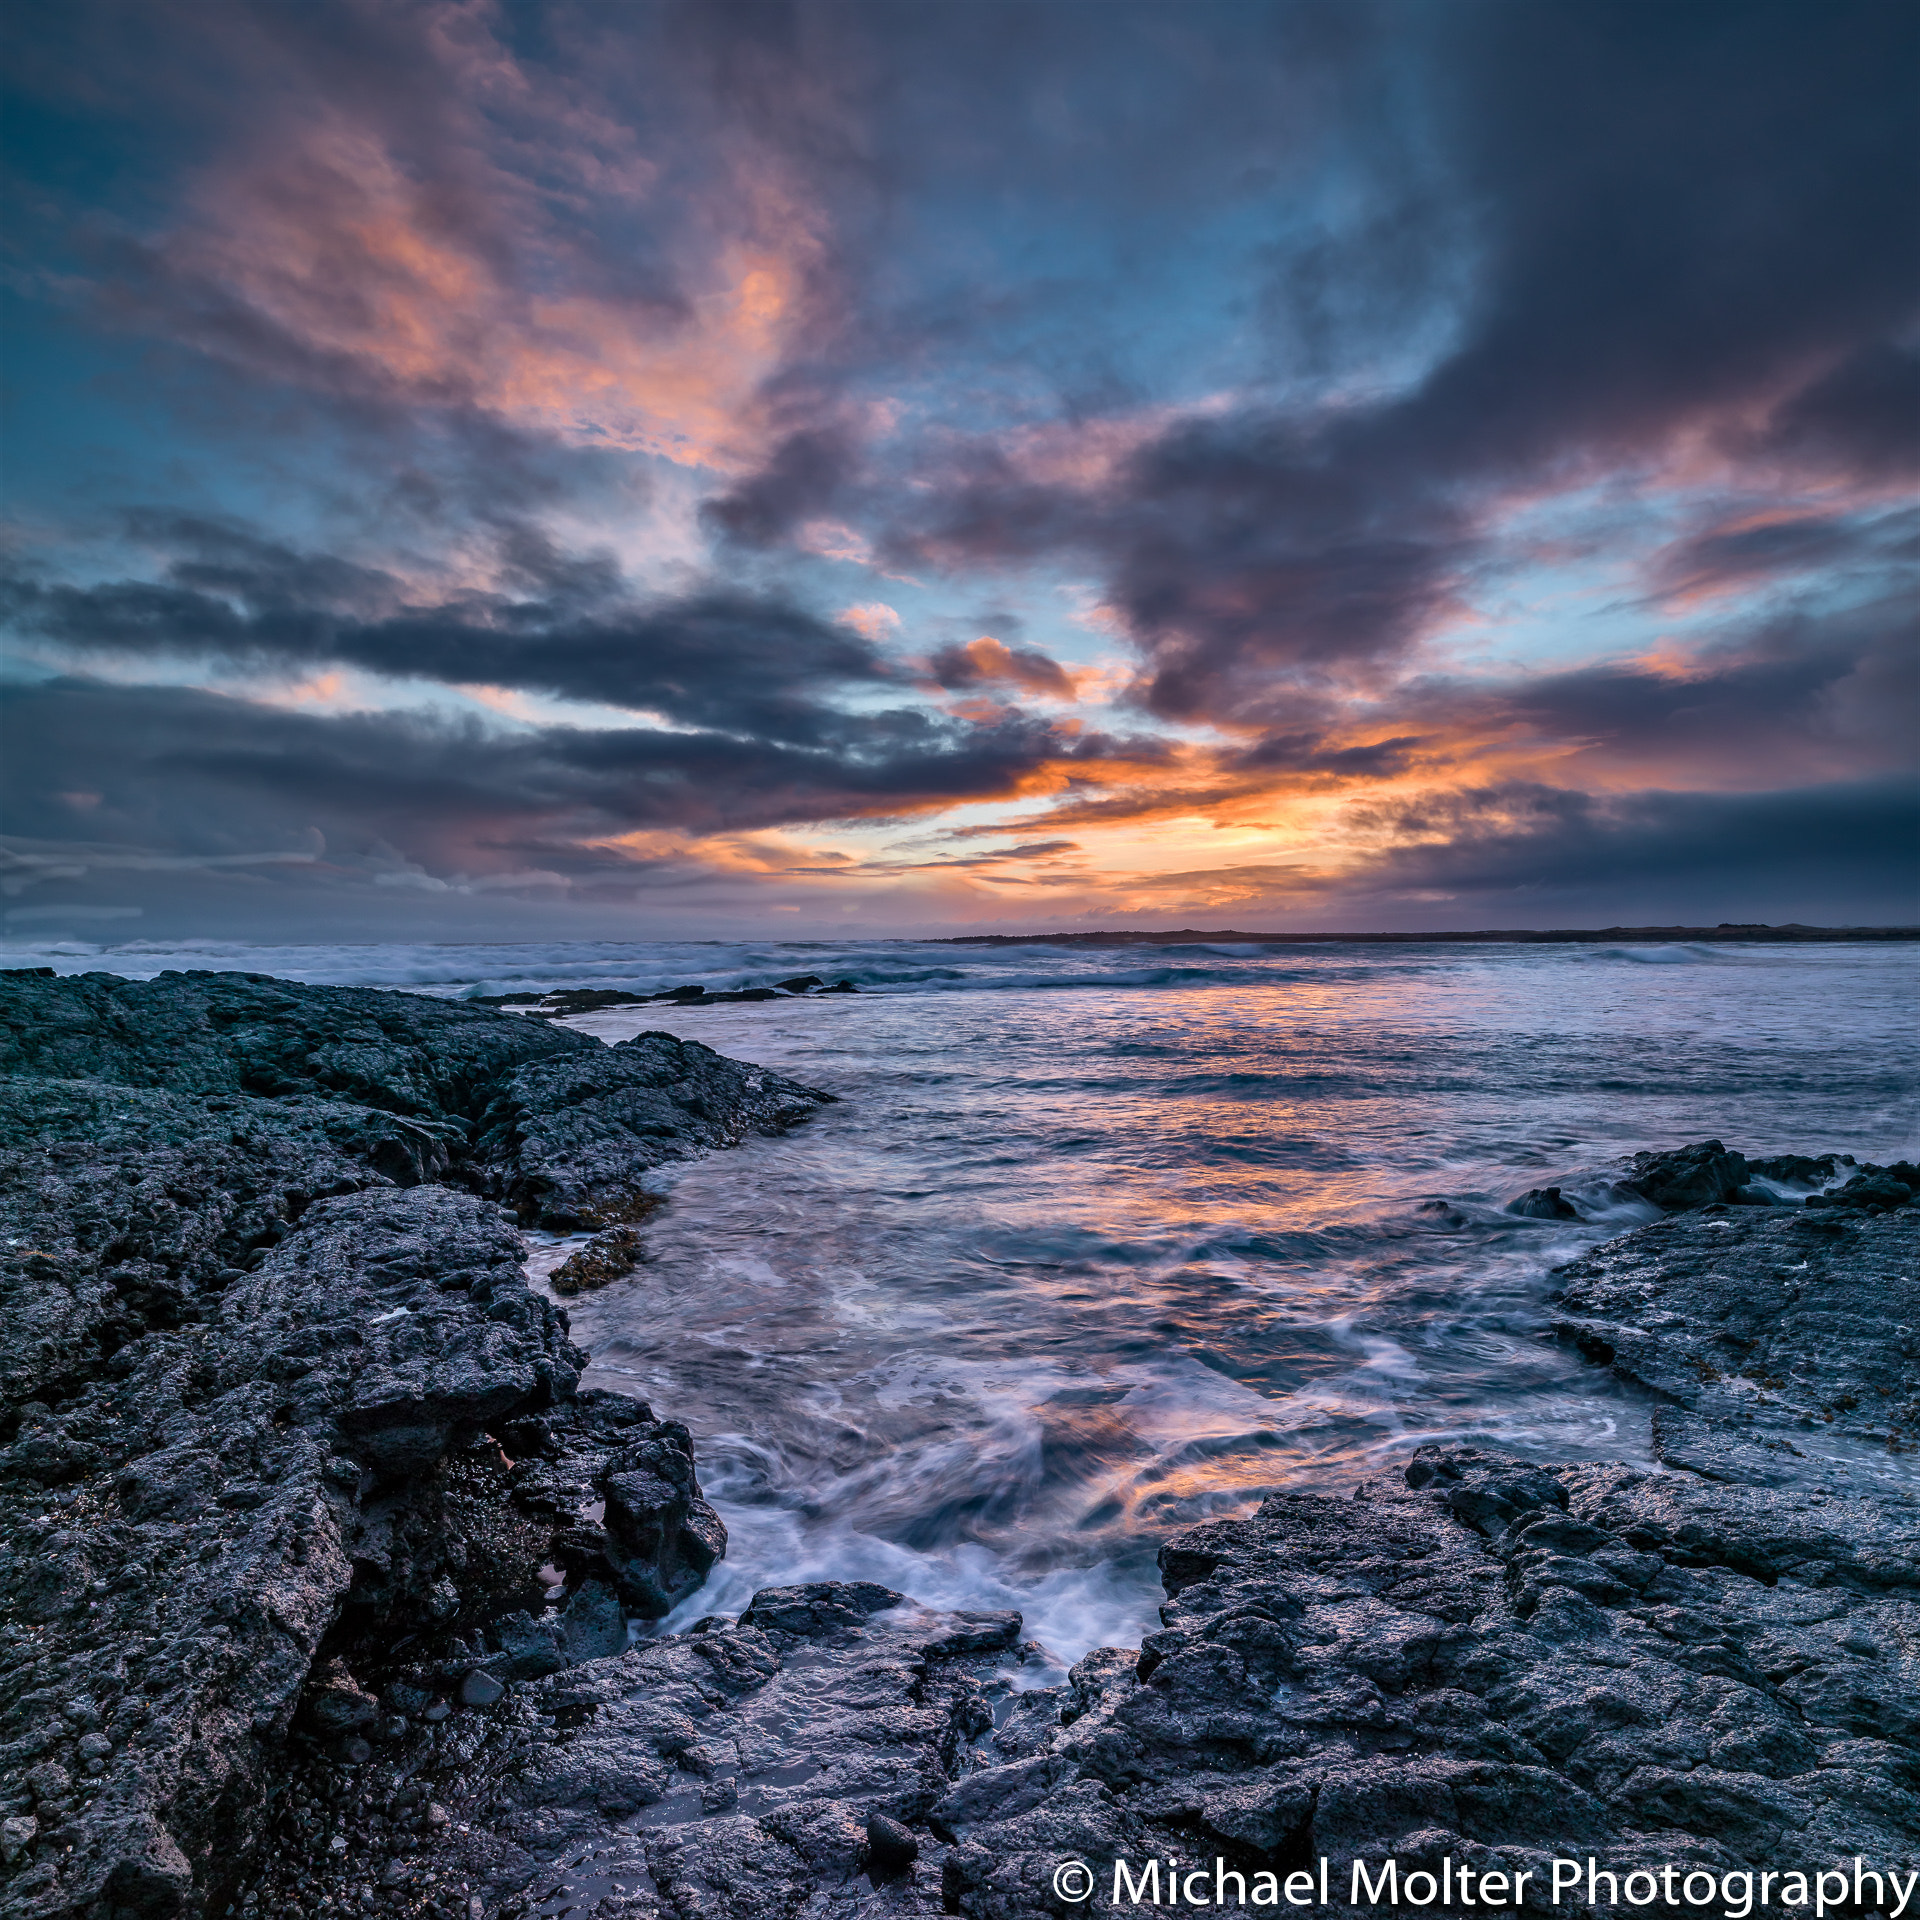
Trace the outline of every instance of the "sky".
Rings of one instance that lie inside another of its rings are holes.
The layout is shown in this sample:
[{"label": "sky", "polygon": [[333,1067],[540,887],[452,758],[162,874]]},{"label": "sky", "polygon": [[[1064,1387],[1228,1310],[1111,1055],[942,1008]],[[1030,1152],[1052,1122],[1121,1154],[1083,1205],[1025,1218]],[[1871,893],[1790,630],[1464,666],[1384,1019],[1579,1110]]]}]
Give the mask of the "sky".
[{"label": "sky", "polygon": [[9,12],[0,314],[4,367],[0,928],[19,941],[811,937],[1191,925],[1299,931],[1917,920],[1915,559],[1920,553],[1920,11],[1903,0],[1013,0],[509,2],[505,0],[23,0]]}]

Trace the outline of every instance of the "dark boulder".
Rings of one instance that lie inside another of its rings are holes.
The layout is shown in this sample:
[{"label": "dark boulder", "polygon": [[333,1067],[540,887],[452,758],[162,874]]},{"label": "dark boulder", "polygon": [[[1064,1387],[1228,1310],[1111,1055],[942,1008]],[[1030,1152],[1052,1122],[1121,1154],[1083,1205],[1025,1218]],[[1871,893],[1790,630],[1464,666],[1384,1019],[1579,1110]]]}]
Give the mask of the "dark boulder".
[{"label": "dark boulder", "polygon": [[871,1871],[880,1876],[897,1876],[911,1866],[920,1853],[919,1841],[910,1828],[877,1809],[868,1813],[865,1824],[868,1863]]},{"label": "dark boulder", "polygon": [[529,1063],[499,1081],[482,1117],[475,1153],[488,1169],[490,1188],[515,1206],[524,1221],[560,1231],[611,1227],[645,1218],[659,1200],[642,1182],[659,1165],[738,1145],[753,1133],[778,1134],[811,1116],[834,1097],[666,1033],[648,1032],[617,1044]]},{"label": "dark boulder", "polygon": [[1902,1162],[1899,1170],[1915,1175],[1911,1182],[1898,1177],[1894,1170],[1870,1169],[1856,1175],[1838,1189],[1807,1196],[1804,1205],[1810,1208],[1854,1209],[1869,1212],[1886,1212],[1909,1205],[1920,1187],[1920,1171]]},{"label": "dark boulder", "polygon": [[1582,1217],[1574,1204],[1564,1198],[1559,1187],[1551,1186],[1532,1190],[1510,1202],[1504,1208],[1505,1213],[1525,1218],[1550,1219],[1578,1219]]},{"label": "dark boulder", "polygon": [[1817,1187],[1823,1186],[1837,1177],[1843,1167],[1851,1167],[1856,1164],[1852,1156],[1829,1154],[1814,1157],[1790,1154],[1749,1161],[1751,1174],[1788,1184]]},{"label": "dark boulder", "polygon": [[[606,1286],[632,1273],[644,1257],[644,1240],[635,1227],[627,1224],[596,1236],[583,1248],[558,1265],[547,1278],[554,1293],[565,1297]],[[638,1197],[632,1205],[638,1211]]]},{"label": "dark boulder", "polygon": [[678,1422],[658,1422],[640,1439],[616,1452],[595,1479],[605,1501],[606,1558],[622,1601],[639,1617],[659,1618],[701,1585],[725,1550],[726,1532],[718,1516],[702,1497],[694,1470],[690,1435]]},{"label": "dark boulder", "polygon": [[1685,1211],[1726,1200],[1751,1180],[1751,1170],[1742,1155],[1730,1152],[1716,1139],[1661,1153],[1636,1153],[1631,1171],[1620,1184],[1668,1213]]},{"label": "dark boulder", "polygon": [[907,1604],[907,1596],[872,1582],[828,1582],[760,1590],[741,1617],[741,1625],[798,1638],[815,1638],[857,1625],[873,1615]]}]

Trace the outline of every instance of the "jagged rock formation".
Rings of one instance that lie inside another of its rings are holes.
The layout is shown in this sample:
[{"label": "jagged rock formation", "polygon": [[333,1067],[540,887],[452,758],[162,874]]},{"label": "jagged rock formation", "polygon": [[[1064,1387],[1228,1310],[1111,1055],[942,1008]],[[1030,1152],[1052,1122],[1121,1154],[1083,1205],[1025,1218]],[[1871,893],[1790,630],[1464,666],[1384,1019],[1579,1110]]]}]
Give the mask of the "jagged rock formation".
[{"label": "jagged rock formation", "polygon": [[[1618,1874],[1646,1866],[1731,1871],[1864,1859],[1911,1869],[1920,1822],[1920,1512],[1911,1501],[1719,1486],[1619,1467],[1543,1468],[1469,1448],[1429,1448],[1414,1458],[1406,1486],[1344,1500],[1302,1493],[1269,1500],[1252,1519],[1191,1529],[1164,1548],[1165,1626],[1140,1649],[1091,1653],[1061,1689],[1011,1690],[1017,1616],[930,1616],[886,1589],[825,1586],[762,1593],[745,1615],[541,1682],[400,1752],[343,1808],[311,1769],[260,1885],[269,1912],[351,1912],[357,1885],[384,1881],[402,1912],[573,1912],[602,1920],[742,1919],[807,1911],[1026,1920],[1073,1910],[1051,1890],[1062,1861],[1094,1867],[1093,1913],[1110,1912],[1115,1859],[1285,1875],[1330,1857],[1344,1902],[1352,1860],[1532,1876],[1537,1895],[1554,1856],[1596,1854]],[[443,1810],[440,1826],[375,1825],[409,1793]],[[321,1834],[350,1835],[343,1856],[301,1876]]]},{"label": "jagged rock formation", "polygon": [[[317,1832],[350,1834],[339,1869],[323,1869],[287,1911],[319,1916],[355,1910],[358,1886],[385,1878],[398,1912],[575,1913],[597,1920],[755,1920],[804,1912],[1006,1920],[1111,1910],[1115,1859],[1284,1877],[1329,1857],[1345,1904],[1352,1861],[1532,1877],[1538,1908],[1553,1857],[1597,1855],[1605,1867],[1760,1872],[1862,1859],[1912,1872],[1920,1829],[1920,1504],[1895,1482],[1915,1368],[1897,1343],[1920,1315],[1914,1210],[1877,1217],[1746,1209],[1660,1222],[1564,1270],[1566,1330],[1669,1398],[1662,1411],[1727,1422],[1708,1471],[1538,1465],[1468,1447],[1421,1449],[1399,1486],[1272,1498],[1252,1518],[1193,1528],[1163,1548],[1164,1626],[1140,1647],[1090,1653],[1061,1688],[1014,1689],[1018,1618],[931,1616],[886,1589],[833,1586],[768,1591],[744,1615],[552,1678],[394,1754],[343,1808],[318,1765],[301,1777],[299,1819],[272,1851],[261,1897],[279,1912]],[[1828,1426],[1819,1396],[1852,1377],[1859,1406],[1834,1412],[1852,1450],[1803,1451],[1787,1484],[1769,1426],[1741,1421],[1712,1395],[1744,1356],[1785,1419]],[[1093,1900],[1070,1906],[1052,1888],[1066,1859],[1094,1868]],[[412,1793],[440,1808],[443,1824],[374,1824]]]},{"label": "jagged rock formation", "polygon": [[1856,1207],[1693,1214],[1665,1220],[1612,1242],[1561,1270],[1553,1324],[1590,1356],[1663,1397],[1653,1416],[1654,1452],[1671,1466],[1735,1484],[1785,1485],[1838,1458],[1885,1468],[1920,1447],[1920,1210],[1904,1204],[1896,1210]]},{"label": "jagged rock formation", "polygon": [[[449,1177],[511,1205],[525,1223],[565,1231],[617,1224],[650,1204],[640,1183],[656,1167],[797,1123],[832,1097],[659,1032],[608,1046],[590,1036],[461,1003],[365,989],[301,986],[256,975],[167,973],[144,983],[101,974],[54,978],[0,974],[0,1080],[31,1081],[16,1097],[102,1102],[102,1087],[166,1091],[277,1132],[288,1122],[319,1129],[345,1154],[400,1185]],[[83,1124],[68,1140],[91,1142]]]},{"label": "jagged rock formation", "polygon": [[[626,1608],[658,1613],[702,1578],[725,1539],[694,1478],[685,1431],[611,1395],[573,1399],[581,1364],[558,1308],[525,1287],[513,1214],[572,1223],[627,1203],[652,1166],[791,1123],[827,1097],[659,1034],[620,1050],[568,1031],[403,995],[295,986],[254,976],[173,974],[156,979],[0,977],[0,1852],[4,1913],[164,1916],[219,1906],[243,1869],[294,1721],[351,1758],[408,1723],[364,1692],[369,1677],[435,1699],[624,1645]],[[549,1617],[540,1575],[562,1536],[597,1526],[593,1480],[612,1455],[625,1501],[602,1556],[583,1560],[568,1607]],[[474,1643],[484,1622],[515,1646]]]},{"label": "jagged rock formation", "polygon": [[[1899,1481],[1915,1433],[1920,1221],[1906,1167],[1860,1170],[1820,1208],[1747,1204],[1753,1180],[1836,1179],[1834,1161],[1748,1163],[1715,1143],[1642,1160],[1632,1176],[1655,1205],[1691,1208],[1566,1268],[1556,1306],[1563,1335],[1656,1394],[1657,1473],[1622,1465],[1543,1466],[1467,1447],[1421,1449],[1400,1485],[1284,1496],[1166,1543],[1162,1627],[1139,1648],[1089,1653],[1062,1687],[1029,1688],[1018,1615],[933,1614],[883,1587],[837,1583],[763,1591],[744,1615],[629,1645],[629,1616],[660,1616],[697,1588],[724,1539],[699,1490],[686,1429],[618,1396],[580,1393],[563,1315],[521,1281],[514,1219],[629,1227],[645,1170],[811,1112],[823,1096],[660,1035],[618,1047],[476,1009],[228,976],[171,976],[143,987],[0,979],[3,1230],[0,1707],[0,1913],[40,1920],[321,1920],[377,1912],[466,1920],[785,1920],[949,1914],[992,1920],[1111,1910],[1115,1859],[1285,1876],[1324,1856],[1542,1880],[1555,1854],[1598,1853],[1608,1868],[1782,1869],[1853,1859],[1913,1870],[1920,1804],[1920,1506]],[[1094,1869],[1091,1900],[1063,1902],[1053,1875],[1070,1858]]]},{"label": "jagged rock formation", "polygon": [[[1920,1168],[1909,1162],[1860,1167],[1851,1155],[1782,1155],[1751,1161],[1714,1139],[1668,1151],[1635,1153],[1630,1170],[1612,1185],[1612,1199],[1644,1201],[1668,1215],[1735,1206],[1766,1207],[1800,1204],[1810,1208],[1886,1212],[1911,1204],[1920,1192]],[[1557,1185],[1531,1190],[1506,1204],[1505,1212],[1525,1218],[1578,1219],[1586,1217]],[[1768,1183],[1823,1189],[1793,1198]],[[1854,1170],[1839,1187],[1829,1185],[1846,1170]]]}]

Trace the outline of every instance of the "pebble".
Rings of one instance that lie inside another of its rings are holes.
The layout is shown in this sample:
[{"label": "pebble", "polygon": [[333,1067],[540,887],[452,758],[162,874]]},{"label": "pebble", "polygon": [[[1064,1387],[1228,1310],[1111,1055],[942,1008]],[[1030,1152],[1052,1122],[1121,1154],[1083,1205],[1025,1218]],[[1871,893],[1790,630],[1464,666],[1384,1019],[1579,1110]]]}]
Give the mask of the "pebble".
[{"label": "pebble", "polygon": [[458,1697],[462,1704],[471,1707],[485,1707],[496,1703],[504,1696],[506,1689],[502,1682],[482,1670],[475,1669],[465,1676],[459,1686]]}]

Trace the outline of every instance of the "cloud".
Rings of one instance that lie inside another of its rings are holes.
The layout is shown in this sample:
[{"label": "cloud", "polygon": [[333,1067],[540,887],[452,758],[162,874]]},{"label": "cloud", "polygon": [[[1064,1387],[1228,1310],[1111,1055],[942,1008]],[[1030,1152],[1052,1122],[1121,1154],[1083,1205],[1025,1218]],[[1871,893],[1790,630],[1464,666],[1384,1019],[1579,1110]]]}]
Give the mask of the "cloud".
[{"label": "cloud", "polygon": [[902,623],[898,613],[892,606],[879,602],[855,604],[844,609],[835,617],[842,623],[876,644],[900,629]]},{"label": "cloud", "polygon": [[1882,479],[1915,457],[1912,355],[1894,342],[1920,309],[1901,158],[1917,21],[1903,10],[1866,4],[1831,13],[1707,4],[1686,9],[1478,7],[1430,37],[1411,21],[1437,166],[1455,203],[1474,208],[1474,285],[1449,342],[1418,375],[1388,390],[1278,406],[1258,396],[1172,425],[1088,485],[1040,483],[986,446],[953,463],[946,486],[903,506],[892,550],[917,564],[1014,565],[1064,550],[1107,567],[1107,595],[1147,660],[1141,697],[1166,718],[1269,723],[1301,687],[1368,683],[1465,614],[1473,573],[1497,554],[1498,520],[1511,503],[1669,464],[1703,430],[1813,471]]},{"label": "cloud", "polygon": [[1733,438],[1733,451],[1748,457],[1772,458],[1799,467],[1829,470],[1853,479],[1891,483],[1920,476],[1920,382],[1920,355],[1908,344],[1882,339],[1861,344],[1774,408],[1759,432]]},{"label": "cloud", "polygon": [[895,673],[865,635],[769,596],[718,587],[670,601],[638,599],[606,559],[565,555],[531,529],[515,528],[501,546],[503,587],[416,601],[395,578],[330,556],[306,554],[238,528],[194,520],[145,518],[142,532],[177,549],[160,578],[74,586],[19,577],[0,582],[0,605],[15,624],[70,654],[219,659],[268,668],[350,665],[393,678],[534,692],[657,714],[675,723],[803,744],[828,742],[842,725],[829,701],[849,688],[887,686]]},{"label": "cloud", "polygon": [[765,546],[789,536],[801,523],[817,521],[830,512],[855,462],[855,451],[850,437],[840,430],[813,428],[789,435],[775,450],[767,463],[733,490],[706,501],[702,514],[720,531],[749,545]]},{"label": "cloud", "polygon": [[1372,895],[1443,892],[1451,903],[1513,904],[1521,901],[1577,910],[1602,885],[1624,901],[1660,902],[1687,924],[1712,924],[1725,905],[1771,898],[1809,914],[1857,911],[1864,918],[1911,920],[1920,901],[1920,790],[1910,782],[1863,783],[1735,795],[1661,792],[1605,796],[1525,784],[1405,799],[1366,809],[1364,823],[1386,843],[1355,878]]},{"label": "cloud", "polygon": [[1679,601],[1745,590],[1757,582],[1832,569],[1911,569],[1920,558],[1920,512],[1910,509],[1855,515],[1774,509],[1749,513],[1681,540],[1657,557],[1654,570],[1661,599]]},{"label": "cloud", "polygon": [[[21,35],[21,298],[44,329],[22,408],[41,422],[4,602],[26,657],[8,771],[34,892],[175,885],[207,900],[353,888],[407,912],[765,884],[802,868],[741,838],[815,822],[917,819],[966,842],[953,860],[811,852],[810,869],[1136,888],[1144,899],[1374,900],[1416,912],[1422,890],[1491,899],[1545,858],[1602,901],[1661,873],[1652,839],[1748,846],[1760,793],[1828,820],[1911,764],[1920,289],[1904,164],[1918,15],[1877,1],[1425,7],[1403,0],[1226,9],[1085,8],[732,5],[543,12],[334,0],[297,8],[71,1]],[[1123,655],[1093,673],[1055,657],[1071,606]],[[1884,886],[1799,834],[1784,857]],[[1230,827],[1232,858],[1166,849]]]},{"label": "cloud", "polygon": [[[377,409],[480,414],[523,432],[725,472],[754,464],[767,441],[758,395],[783,364],[824,268],[817,220],[764,147],[716,138],[696,96],[679,95],[667,64],[630,45],[620,78],[630,89],[623,114],[573,66],[590,35],[563,33],[560,63],[542,58],[481,9],[394,9],[342,0],[299,18],[242,5],[216,51],[195,8],[163,5],[156,14],[236,87],[235,99],[204,103],[228,136],[209,160],[184,172],[165,218],[143,233],[120,229],[96,242],[94,312],[116,324],[164,334],[242,372]],[[697,174],[648,149],[640,129],[648,121],[705,161]],[[635,15],[630,40],[658,45],[651,25]]]},{"label": "cloud", "polygon": [[948,646],[935,653],[928,664],[935,683],[948,691],[993,684],[1012,685],[1042,696],[1070,700],[1077,694],[1073,677],[1050,656],[1036,649],[1014,649],[991,637],[983,636],[963,645]]},{"label": "cloud", "polygon": [[[1164,755],[1156,743],[1082,733],[1067,737],[1041,722],[1004,714],[988,725],[900,710],[840,719],[830,748],[650,727],[497,731],[405,713],[314,715],[188,690],[65,680],[15,690],[8,703],[7,818],[28,839],[59,840],[71,821],[57,794],[79,777],[103,797],[88,815],[89,837],[129,841],[204,866],[296,861],[337,866],[394,841],[420,870],[440,876],[552,870],[586,879],[620,874],[626,858],[608,844],[632,833],[730,834],[785,823],[910,816],[958,803],[1000,799],[1149,767]],[[263,854],[262,840],[306,848],[317,830],[329,851],[322,863],[310,852]]]}]

